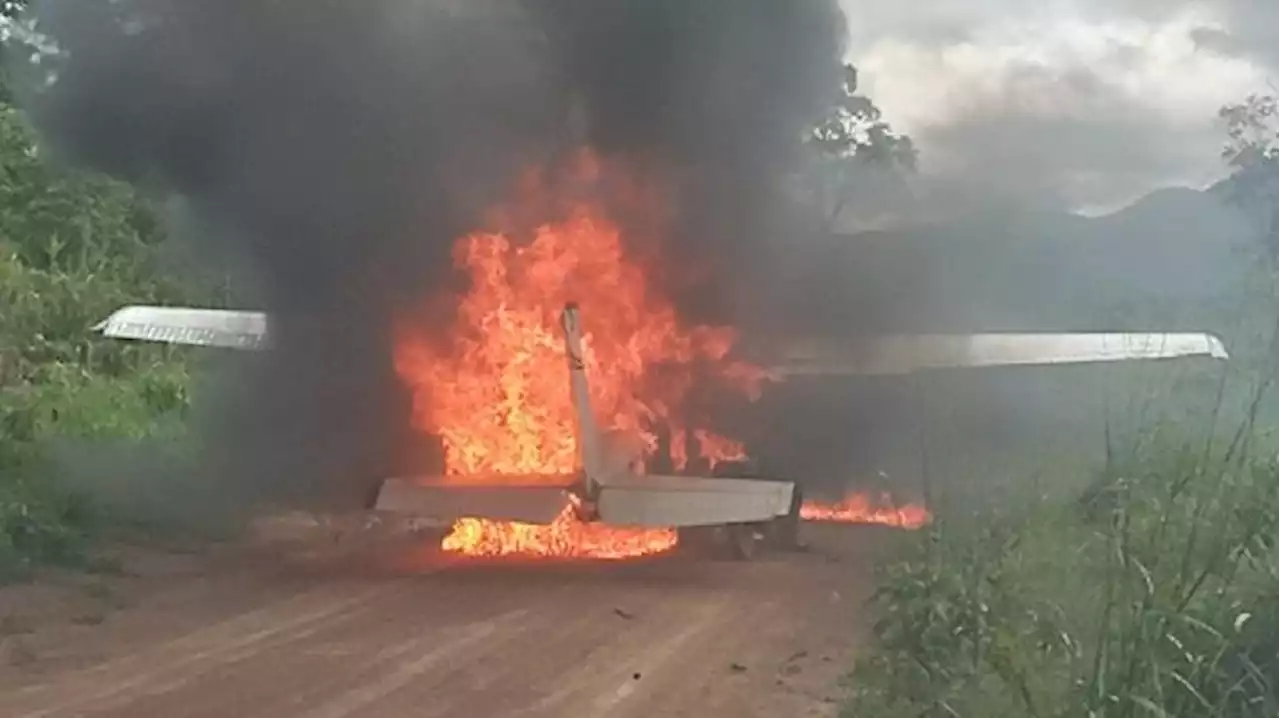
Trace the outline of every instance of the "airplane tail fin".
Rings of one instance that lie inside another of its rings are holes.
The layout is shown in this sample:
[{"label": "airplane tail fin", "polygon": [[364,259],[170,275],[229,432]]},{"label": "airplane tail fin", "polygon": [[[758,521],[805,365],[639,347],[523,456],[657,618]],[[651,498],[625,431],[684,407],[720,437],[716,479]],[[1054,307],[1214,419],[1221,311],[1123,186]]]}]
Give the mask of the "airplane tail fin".
[{"label": "airplane tail fin", "polygon": [[576,417],[578,447],[582,468],[587,478],[589,487],[602,476],[604,459],[601,433],[592,411],[589,388],[586,376],[581,327],[576,303],[568,303],[562,312],[562,323],[565,333],[565,341],[570,377],[570,389]]}]

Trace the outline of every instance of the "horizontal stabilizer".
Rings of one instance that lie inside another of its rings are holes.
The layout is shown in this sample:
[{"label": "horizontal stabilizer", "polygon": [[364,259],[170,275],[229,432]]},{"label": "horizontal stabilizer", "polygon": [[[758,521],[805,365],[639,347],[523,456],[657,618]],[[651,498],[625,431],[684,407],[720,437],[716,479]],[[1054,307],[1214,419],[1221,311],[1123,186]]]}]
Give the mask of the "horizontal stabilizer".
[{"label": "horizontal stabilizer", "polygon": [[[788,482],[682,476],[632,475],[612,477],[600,487],[596,501],[597,519],[606,524],[624,526],[678,527],[766,521],[788,513],[794,484]],[[533,481],[518,485],[503,483],[512,477],[495,477],[487,482],[483,477],[474,477],[477,483],[455,484],[419,479],[389,479],[382,484],[374,510],[443,522],[464,518],[481,518],[498,521],[517,521],[533,524],[550,524],[571,501],[567,476],[562,484]]]},{"label": "horizontal stabilizer", "polygon": [[392,513],[411,515],[417,518],[447,522],[462,518],[480,518],[536,524],[549,524],[561,513],[569,502],[568,486],[572,477],[564,477],[564,484],[532,483],[521,485],[507,485],[499,483],[455,484],[400,478],[387,479],[379,491],[374,510]]},{"label": "horizontal stabilizer", "polygon": [[763,522],[789,513],[794,485],[789,482],[746,479],[651,475],[612,476],[600,486],[597,501],[597,510],[600,521],[612,525],[678,527]]}]

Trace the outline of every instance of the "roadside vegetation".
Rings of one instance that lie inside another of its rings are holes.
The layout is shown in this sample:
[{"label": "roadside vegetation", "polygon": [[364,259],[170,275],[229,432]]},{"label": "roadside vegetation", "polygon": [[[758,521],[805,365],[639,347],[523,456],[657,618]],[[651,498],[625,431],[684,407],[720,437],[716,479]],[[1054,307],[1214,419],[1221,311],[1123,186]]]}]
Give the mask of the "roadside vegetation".
[{"label": "roadside vegetation", "polygon": [[37,564],[85,565],[96,516],[88,504],[48,480],[47,465],[53,440],[149,437],[162,430],[174,430],[187,405],[187,365],[182,353],[174,349],[100,340],[89,329],[125,303],[199,301],[159,270],[167,255],[158,206],[128,187],[98,176],[60,169],[38,156],[32,133],[4,93],[0,93],[0,190],[0,581],[24,576]]},{"label": "roadside vegetation", "polygon": [[1021,485],[984,478],[991,490],[985,498],[937,496],[933,526],[907,539],[881,568],[871,641],[850,676],[847,716],[1267,716],[1276,714],[1277,500],[1276,435],[1253,422],[1254,412],[1210,433],[1211,415],[1188,427],[1159,421],[1114,454],[1094,478],[1071,492],[1025,476]]},{"label": "roadside vegetation", "polygon": [[[1259,220],[1258,274],[1240,278],[1240,296],[1214,329],[1227,339],[1234,358],[1226,367],[1190,367],[1171,373],[1153,368],[1107,392],[1108,408],[1093,422],[1105,428],[1093,436],[1053,437],[1023,452],[1044,457],[1043,446],[1076,447],[1077,456],[1100,447],[1101,460],[1047,465],[1000,480],[1010,467],[989,456],[963,469],[984,474],[958,490],[949,477],[932,496],[935,523],[891,548],[879,569],[878,589],[871,601],[875,623],[848,680],[848,700],[841,714],[853,718],[900,716],[1001,717],[1276,716],[1277,706],[1277,506],[1275,210],[1275,137],[1264,121],[1275,116],[1274,99],[1254,98],[1222,112],[1231,127],[1226,157],[1236,172],[1225,187]],[[933,442],[929,464],[957,466],[942,440]],[[1060,394],[1064,407],[1076,404],[1085,384],[1078,383]]]}]

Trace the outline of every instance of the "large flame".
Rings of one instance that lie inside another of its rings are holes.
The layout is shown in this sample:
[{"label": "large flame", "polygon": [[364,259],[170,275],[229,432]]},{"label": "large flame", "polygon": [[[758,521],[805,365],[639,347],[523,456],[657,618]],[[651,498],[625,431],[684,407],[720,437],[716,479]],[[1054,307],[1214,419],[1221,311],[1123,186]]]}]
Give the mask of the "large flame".
[{"label": "large flame", "polygon": [[918,529],[928,524],[932,518],[930,512],[922,505],[911,503],[896,506],[890,496],[884,495],[877,502],[866,494],[850,493],[837,503],[826,503],[815,501],[806,501],[801,507],[800,514],[802,519],[816,521],[883,525],[907,529]]},{"label": "large flame", "polygon": [[[569,300],[582,304],[584,352],[594,411],[601,426],[651,459],[659,444],[656,428],[664,424],[670,431],[671,461],[679,469],[687,460],[684,437],[692,435],[700,456],[711,463],[743,456],[741,444],[700,427],[689,427],[678,413],[683,399],[697,378],[715,378],[749,393],[757,392],[764,373],[725,359],[737,335],[731,327],[682,327],[673,305],[647,280],[645,268],[625,256],[620,229],[600,207],[583,201],[567,206],[560,217],[521,234],[518,230],[480,232],[460,238],[455,247],[455,263],[470,279],[470,288],[461,299],[448,342],[434,343],[408,322],[397,337],[396,368],[414,394],[413,420],[417,429],[442,437],[448,479],[461,482],[536,481],[569,484],[576,466],[575,420],[568,388],[566,359],[559,313]],[[664,550],[676,543],[673,530],[634,530],[582,524],[568,508],[551,526],[538,526],[473,519],[458,521],[443,548],[469,554],[524,554],[618,558]],[[524,181],[524,204],[538,204],[546,190],[535,173]],[[576,179],[592,179],[601,168],[585,154]]]}]

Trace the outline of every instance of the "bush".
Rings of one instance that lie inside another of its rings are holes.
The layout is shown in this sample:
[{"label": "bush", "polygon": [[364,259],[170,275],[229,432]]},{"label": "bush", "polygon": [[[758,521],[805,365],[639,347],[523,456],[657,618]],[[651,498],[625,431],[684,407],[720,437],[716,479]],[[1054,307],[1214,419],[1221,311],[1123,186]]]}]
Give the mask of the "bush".
[{"label": "bush", "polygon": [[907,555],[883,569],[881,585],[873,600],[880,616],[874,631],[877,646],[854,667],[847,716],[1275,716],[1277,709],[1277,467],[1274,455],[1246,457],[1242,440],[1229,450],[1212,451],[1190,445],[1146,453],[1110,470],[1081,501],[1011,507],[1001,515],[983,512],[978,522],[942,515]]},{"label": "bush", "polygon": [[62,170],[42,161],[20,116],[10,107],[0,103],[0,493],[0,580],[21,576],[39,564],[82,564],[98,521],[82,497],[59,489],[48,458],[51,440],[142,439],[184,414],[187,404],[187,373],[184,353],[179,349],[101,339],[91,331],[92,326],[125,303],[201,301],[206,293],[185,291],[156,272],[164,240],[156,206],[127,186],[95,175]]},{"label": "bush", "polygon": [[88,507],[74,495],[40,488],[27,482],[11,480],[0,484],[0,582],[26,577],[35,566],[46,564],[81,567],[87,559],[89,540],[94,518]]},{"label": "bush", "polygon": [[43,368],[41,382],[0,388],[0,495],[0,580],[25,574],[30,568],[46,563],[77,565],[83,563],[94,530],[100,526],[100,515],[85,503],[84,497],[67,489],[53,473],[49,451],[53,441],[135,440],[155,435],[176,423],[187,411],[186,372],[181,363],[171,362],[147,366],[131,376],[118,378],[91,374],[74,365],[59,365]]}]

